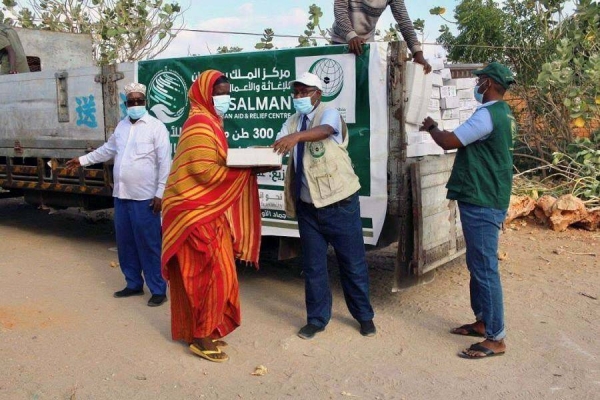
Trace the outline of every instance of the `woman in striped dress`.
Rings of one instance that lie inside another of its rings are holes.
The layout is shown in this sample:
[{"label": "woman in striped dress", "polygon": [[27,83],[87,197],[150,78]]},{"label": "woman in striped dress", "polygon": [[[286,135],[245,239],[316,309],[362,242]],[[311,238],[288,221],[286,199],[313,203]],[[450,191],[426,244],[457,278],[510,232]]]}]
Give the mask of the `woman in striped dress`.
[{"label": "woman in striped dress", "polygon": [[184,126],[178,144],[163,198],[163,233],[162,274],[169,281],[173,340],[182,340],[189,344],[192,352],[210,361],[223,362],[229,358],[220,348],[227,344],[220,339],[235,330],[241,323],[239,292],[235,259],[258,265],[261,234],[260,227],[260,210],[256,177],[252,169],[229,169],[225,164],[228,147],[222,117],[229,107],[230,83],[220,71],[209,70],[202,73],[193,84],[188,95],[191,105],[190,115]]}]

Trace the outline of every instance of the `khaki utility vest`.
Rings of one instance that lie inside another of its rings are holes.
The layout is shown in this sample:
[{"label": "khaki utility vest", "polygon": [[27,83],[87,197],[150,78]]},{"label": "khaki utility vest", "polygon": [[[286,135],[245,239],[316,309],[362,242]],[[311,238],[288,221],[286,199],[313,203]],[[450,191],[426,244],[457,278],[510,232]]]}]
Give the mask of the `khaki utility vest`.
[{"label": "khaki utility vest", "polygon": [[[316,208],[321,208],[344,199],[357,192],[360,188],[359,180],[353,169],[351,161],[347,151],[347,147],[349,142],[347,125],[341,119],[343,141],[340,145],[329,137],[319,142],[305,142],[305,149],[303,159],[304,172],[308,185],[311,198]],[[296,218],[295,199],[295,181],[296,177],[293,151],[289,158],[284,184],[285,190],[285,209],[287,216]],[[310,124],[307,129],[321,125],[322,114],[328,107],[320,103]],[[290,117],[288,124],[291,134],[297,132],[301,114],[297,113]]]}]

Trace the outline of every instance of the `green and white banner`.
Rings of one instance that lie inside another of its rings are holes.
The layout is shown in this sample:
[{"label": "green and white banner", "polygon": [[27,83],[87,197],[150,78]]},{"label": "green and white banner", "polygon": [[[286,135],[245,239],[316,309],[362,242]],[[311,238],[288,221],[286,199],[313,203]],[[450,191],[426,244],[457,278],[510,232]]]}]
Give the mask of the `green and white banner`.
[{"label": "green and white banner", "polygon": [[[225,129],[230,147],[271,146],[286,119],[294,113],[290,83],[296,76],[309,71],[319,76],[324,84],[323,101],[338,109],[348,125],[350,136],[349,152],[361,184],[360,195],[363,230],[366,244],[376,244],[382,227],[387,205],[387,146],[388,142],[387,87],[387,46],[383,44],[372,44],[360,58],[348,53],[346,46],[333,46],[241,53],[159,60],[139,62],[137,80],[148,87],[147,98],[150,112],[165,123],[170,132],[173,152],[189,111],[187,93],[192,83],[203,70],[212,69],[220,70],[231,80],[231,107],[225,118]],[[298,236],[296,221],[286,218],[283,201],[283,185],[286,168],[259,176],[259,182],[264,235],[287,236]]]}]

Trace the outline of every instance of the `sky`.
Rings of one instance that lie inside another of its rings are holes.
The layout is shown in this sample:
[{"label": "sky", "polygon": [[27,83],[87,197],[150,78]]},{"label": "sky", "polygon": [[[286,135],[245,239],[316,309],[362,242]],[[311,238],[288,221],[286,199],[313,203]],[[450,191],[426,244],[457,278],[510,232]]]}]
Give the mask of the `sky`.
[{"label": "sky", "polygon": [[[333,21],[333,0],[192,0],[177,0],[184,11],[184,28],[193,29],[262,33],[266,27],[273,29],[276,34],[301,35],[306,28],[309,6],[315,4],[322,8],[323,14],[321,21],[321,28],[331,28]],[[246,51],[254,51],[254,44],[261,39],[257,36],[246,36],[226,34],[215,34],[181,31],[167,49],[157,58],[181,57],[191,55],[205,55],[215,53],[219,46],[240,46]],[[438,29],[444,22],[440,17],[430,15],[429,10],[437,6],[446,8],[446,17],[452,17],[454,8],[458,2],[449,0],[406,0],[406,6],[411,20],[421,19],[425,20],[425,29],[424,38],[418,38],[424,42],[434,42],[438,34]],[[382,31],[395,22],[389,7],[380,18],[378,28]],[[298,43],[296,38],[276,38],[272,41],[277,48],[295,47]],[[437,46],[424,46],[425,56],[438,55],[442,50]]]}]

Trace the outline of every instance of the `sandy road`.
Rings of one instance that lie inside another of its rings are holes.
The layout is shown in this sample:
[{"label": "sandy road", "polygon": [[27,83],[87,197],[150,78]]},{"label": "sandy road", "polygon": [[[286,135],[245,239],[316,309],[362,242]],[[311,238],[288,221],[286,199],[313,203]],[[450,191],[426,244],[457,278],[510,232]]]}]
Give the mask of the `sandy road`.
[{"label": "sandy road", "polygon": [[[472,343],[472,339],[447,334],[449,328],[471,320],[468,305],[468,277],[462,261],[440,269],[432,283],[395,294],[390,292],[393,260],[383,252],[370,252],[373,303],[376,311],[377,337],[363,338],[346,309],[337,279],[335,260],[331,260],[334,292],[334,317],[326,331],[310,342],[297,338],[296,331],[304,323],[303,282],[297,266],[265,262],[260,271],[240,270],[243,325],[228,337],[230,362],[215,365],[190,354],[184,345],[170,341],[169,307],[147,308],[146,298],[114,299],[111,294],[124,286],[121,272],[109,264],[117,259],[111,221],[88,222],[82,216],[63,212],[50,215],[16,200],[0,200],[0,399],[355,399],[451,399],[474,398],[503,399],[599,399],[600,393],[600,234],[572,230],[559,234],[528,224],[503,235],[500,244],[509,257],[501,263],[504,281],[509,348],[505,356],[475,361],[459,359],[455,353]],[[250,375],[259,364],[268,368],[264,376]],[[597,257],[575,253],[597,253]]]}]

